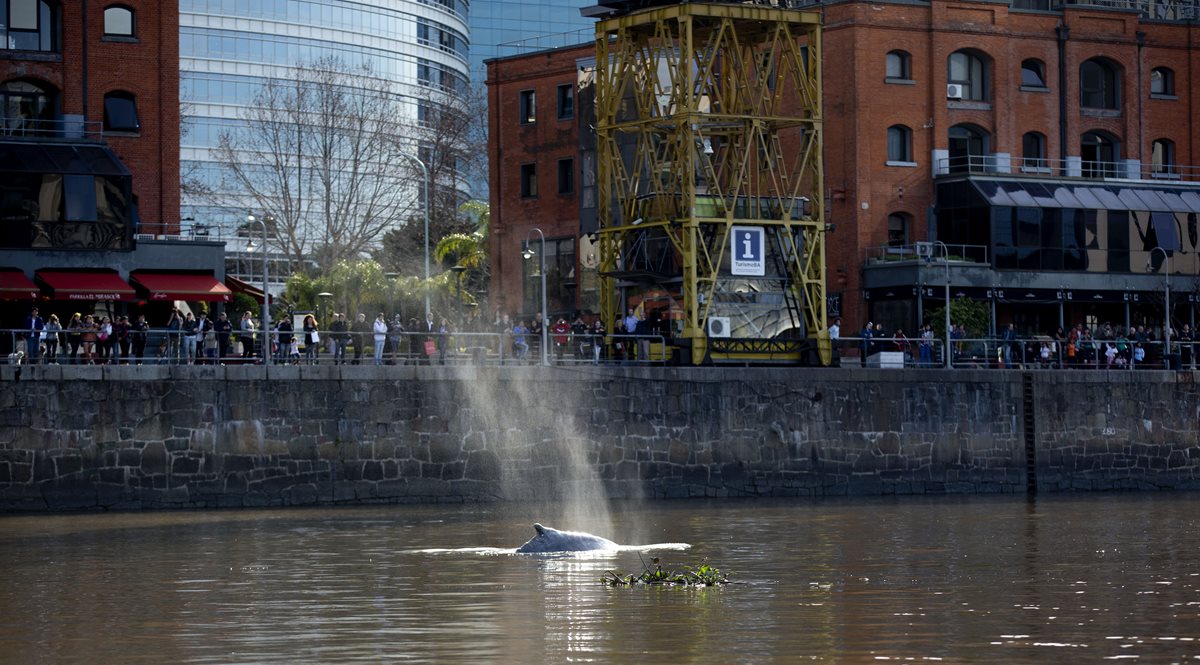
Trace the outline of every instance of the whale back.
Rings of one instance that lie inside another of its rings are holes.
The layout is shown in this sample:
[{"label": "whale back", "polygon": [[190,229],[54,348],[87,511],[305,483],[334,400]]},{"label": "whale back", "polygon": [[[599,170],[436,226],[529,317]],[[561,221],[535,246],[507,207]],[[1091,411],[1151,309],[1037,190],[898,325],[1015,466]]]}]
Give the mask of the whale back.
[{"label": "whale back", "polygon": [[536,535],[517,549],[517,553],[533,553],[566,552],[617,549],[617,544],[604,538],[583,532],[561,531],[535,523],[534,527]]}]

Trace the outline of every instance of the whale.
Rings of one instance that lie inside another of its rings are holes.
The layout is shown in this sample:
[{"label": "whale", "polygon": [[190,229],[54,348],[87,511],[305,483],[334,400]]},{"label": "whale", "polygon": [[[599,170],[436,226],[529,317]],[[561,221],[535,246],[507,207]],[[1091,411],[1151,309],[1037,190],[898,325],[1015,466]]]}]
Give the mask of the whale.
[{"label": "whale", "polygon": [[616,543],[601,537],[581,532],[561,531],[534,522],[533,527],[537,534],[515,551],[520,554],[563,552],[575,552],[599,550],[615,550],[621,548]]}]

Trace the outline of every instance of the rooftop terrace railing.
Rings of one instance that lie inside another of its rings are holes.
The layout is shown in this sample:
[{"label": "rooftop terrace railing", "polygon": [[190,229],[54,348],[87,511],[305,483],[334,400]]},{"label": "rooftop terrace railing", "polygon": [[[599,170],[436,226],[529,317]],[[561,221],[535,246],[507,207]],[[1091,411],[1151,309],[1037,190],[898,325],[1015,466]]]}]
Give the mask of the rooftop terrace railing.
[{"label": "rooftop terrace railing", "polygon": [[1142,180],[1163,183],[1200,183],[1200,166],[1191,166],[1170,164],[1146,165],[1137,160],[1111,161],[1085,160],[1077,157],[1064,159],[1038,158],[1013,158],[1006,154],[989,154],[967,155],[939,159],[936,163],[936,174],[940,176],[953,175],[1009,175],[1048,178],[1074,178],[1100,180]]}]

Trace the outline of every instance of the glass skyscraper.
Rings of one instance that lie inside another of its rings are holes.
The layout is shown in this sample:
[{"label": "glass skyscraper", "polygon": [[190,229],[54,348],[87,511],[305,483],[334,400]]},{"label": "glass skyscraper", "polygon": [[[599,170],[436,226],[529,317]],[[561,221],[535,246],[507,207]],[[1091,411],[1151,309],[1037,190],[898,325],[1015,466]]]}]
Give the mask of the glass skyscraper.
[{"label": "glass skyscraper", "polygon": [[[244,126],[245,111],[267,80],[288,81],[297,65],[332,57],[353,68],[368,63],[374,76],[386,81],[400,100],[400,122],[422,123],[430,100],[440,98],[429,91],[445,92],[463,88],[469,83],[468,0],[380,0],[369,2],[342,0],[180,0],[180,92],[183,103],[183,136],[181,140],[181,170],[186,178],[210,187],[222,186],[222,170],[211,154],[222,133]],[[221,205],[184,191],[181,214],[185,233],[190,227],[230,237],[245,220],[249,206]]]},{"label": "glass skyscraper", "polygon": [[535,50],[576,45],[594,40],[594,19],[581,17],[580,8],[596,4],[594,0],[475,0],[471,7],[470,22],[471,56],[471,78],[482,84],[485,73],[482,61],[493,58],[515,55]]}]

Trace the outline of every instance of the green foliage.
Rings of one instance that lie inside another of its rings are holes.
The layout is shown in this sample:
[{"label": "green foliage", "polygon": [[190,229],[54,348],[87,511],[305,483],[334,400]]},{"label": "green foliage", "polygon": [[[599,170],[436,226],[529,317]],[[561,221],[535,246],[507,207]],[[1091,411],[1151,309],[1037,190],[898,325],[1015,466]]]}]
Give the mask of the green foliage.
[{"label": "green foliage", "polygon": [[[985,336],[990,328],[991,316],[990,303],[983,301],[977,301],[967,298],[961,298],[950,302],[950,311],[952,324],[964,326],[968,338],[980,338]],[[936,334],[941,335],[943,325],[945,306],[925,311],[926,322],[930,323]]]},{"label": "green foliage", "polygon": [[243,312],[250,311],[257,317],[261,310],[261,305],[254,298],[242,293],[235,293],[225,311],[229,314],[230,320],[237,321],[241,317]]},{"label": "green foliage", "polygon": [[682,571],[668,571],[663,569],[659,558],[655,557],[650,560],[654,565],[653,570],[643,562],[644,570],[640,575],[616,573],[608,570],[599,580],[603,583],[611,587],[623,586],[630,587],[638,585],[671,586],[714,586],[728,584],[728,575],[704,563],[696,569],[685,566]]}]

